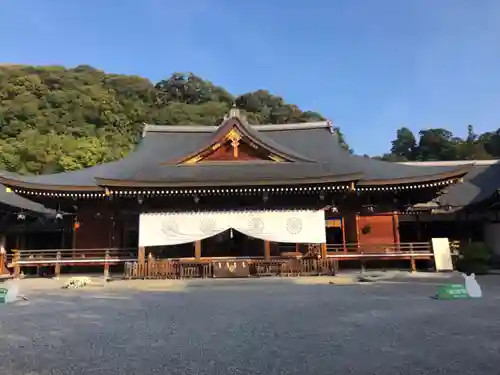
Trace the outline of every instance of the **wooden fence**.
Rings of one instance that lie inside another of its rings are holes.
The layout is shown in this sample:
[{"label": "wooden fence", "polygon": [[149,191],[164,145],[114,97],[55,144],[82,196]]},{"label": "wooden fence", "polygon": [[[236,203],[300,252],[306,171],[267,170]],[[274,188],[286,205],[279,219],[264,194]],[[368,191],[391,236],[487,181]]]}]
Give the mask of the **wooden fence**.
[{"label": "wooden fence", "polygon": [[275,259],[271,260],[253,259],[225,259],[221,260],[217,259],[196,261],[166,260],[155,260],[150,258],[143,263],[135,262],[126,262],[124,278],[129,279],[137,278],[142,279],[175,279],[198,278],[229,277],[250,277],[279,276],[285,277],[290,276],[309,276],[334,275],[336,271],[337,263],[334,259]]}]

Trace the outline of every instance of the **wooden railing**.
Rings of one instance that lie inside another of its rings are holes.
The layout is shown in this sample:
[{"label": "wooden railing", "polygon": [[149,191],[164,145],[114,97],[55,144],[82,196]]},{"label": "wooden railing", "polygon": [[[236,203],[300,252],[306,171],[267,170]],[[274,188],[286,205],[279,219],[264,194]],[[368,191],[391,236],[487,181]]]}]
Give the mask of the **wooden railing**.
[{"label": "wooden railing", "polygon": [[327,259],[333,259],[337,262],[351,260],[359,261],[362,270],[364,270],[368,261],[409,261],[411,270],[416,272],[416,260],[423,260],[428,261],[433,260],[434,256],[431,243],[429,242],[417,242],[413,243],[385,244],[361,244],[357,243],[341,245],[327,245]]},{"label": "wooden railing", "polygon": [[392,256],[427,255],[432,255],[432,246],[430,242],[416,242],[412,243],[388,244],[370,244],[350,243],[343,245],[327,245],[327,256],[341,257],[345,255],[357,257],[364,257]]},{"label": "wooden railing", "polygon": [[14,269],[14,276],[20,276],[22,266],[27,268],[36,267],[54,267],[54,272],[57,277],[61,271],[61,267],[68,266],[104,266],[104,273],[107,274],[110,265],[118,264],[136,260],[138,256],[133,252],[137,249],[102,248],[98,249],[54,249],[32,250],[16,250],[7,261],[7,267]]},{"label": "wooden railing", "polygon": [[337,270],[339,261],[355,260],[360,261],[363,267],[365,261],[386,260],[410,260],[411,269],[415,271],[415,260],[422,259],[433,259],[432,245],[428,242],[417,242],[415,243],[385,244],[364,244],[352,243],[335,245],[331,244],[326,246],[326,259],[319,259],[319,252],[317,258],[302,254],[296,251],[295,245],[286,246],[279,246],[280,255],[265,259],[261,257],[237,257],[190,259],[154,259],[151,254],[145,262],[137,262],[137,249],[104,248],[100,249],[63,249],[21,250],[17,251],[10,257],[5,258],[4,264],[13,270],[14,276],[20,275],[23,267],[54,267],[54,274],[59,275],[62,267],[73,266],[103,266],[105,275],[109,273],[109,266],[121,263],[125,264],[125,278],[194,278],[264,276],[278,275],[283,276],[294,276],[332,274]]}]

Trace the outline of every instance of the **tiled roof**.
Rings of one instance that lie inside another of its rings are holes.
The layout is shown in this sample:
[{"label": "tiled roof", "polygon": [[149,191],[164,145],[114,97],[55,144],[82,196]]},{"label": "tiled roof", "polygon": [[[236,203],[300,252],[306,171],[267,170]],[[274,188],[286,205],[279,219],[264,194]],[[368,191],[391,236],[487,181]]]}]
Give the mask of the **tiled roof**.
[{"label": "tiled roof", "polygon": [[[451,208],[459,208],[478,204],[492,198],[500,187],[500,160],[481,160],[479,161],[473,161],[474,165],[464,177],[462,182],[453,185],[448,188],[434,201],[437,205],[448,206]],[[405,163],[406,165],[419,166],[419,165],[432,167],[445,165],[451,167],[456,167],[468,163],[472,161],[447,161],[448,162],[421,162]]]},{"label": "tiled roof", "polygon": [[6,187],[0,184],[0,204],[6,206],[11,211],[20,210],[18,209],[26,210],[38,213],[47,214],[55,214],[55,211],[46,208],[42,205],[20,196],[12,191],[8,191]]},{"label": "tiled roof", "polygon": [[103,189],[97,185],[96,177],[102,183],[106,181],[136,181],[139,186],[141,182],[153,182],[167,186],[173,186],[195,184],[217,185],[232,184],[260,184],[264,181],[283,183],[285,179],[291,182],[322,178],[332,181],[336,180],[357,181],[358,184],[367,186],[371,185],[428,182],[465,174],[464,166],[416,166],[385,162],[351,154],[340,145],[328,122],[274,125],[258,125],[252,126],[242,122],[243,130],[273,150],[290,156],[295,161],[287,163],[268,163],[242,162],[237,164],[229,162],[192,165],[177,165],[173,162],[200,150],[211,142],[221,127],[192,125],[168,126],[146,125],[142,141],[136,150],[123,159],[118,161],[99,165],[78,171],[36,176],[21,176],[8,173],[0,173],[0,182],[13,186],[52,190],[74,190]]}]

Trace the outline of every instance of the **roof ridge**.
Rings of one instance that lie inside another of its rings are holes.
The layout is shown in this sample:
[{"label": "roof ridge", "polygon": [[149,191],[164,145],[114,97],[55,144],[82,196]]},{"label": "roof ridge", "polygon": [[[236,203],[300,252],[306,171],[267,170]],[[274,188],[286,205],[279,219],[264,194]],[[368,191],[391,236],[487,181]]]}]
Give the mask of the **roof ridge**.
[{"label": "roof ridge", "polygon": [[463,160],[441,161],[420,161],[396,162],[399,164],[415,166],[456,166],[467,165],[472,164],[478,166],[488,166],[498,164],[500,164],[500,159],[487,159],[485,160]]},{"label": "roof ridge", "polygon": [[[208,125],[167,125],[149,124],[145,123],[143,131],[143,137],[149,132],[155,133],[160,132],[168,133],[173,132],[200,133],[209,133],[214,132],[221,127],[220,126]],[[322,128],[330,128],[328,121],[319,121],[315,122],[296,123],[282,124],[258,124],[260,125],[245,124],[251,129],[264,132],[270,131],[291,130],[302,130]]]}]

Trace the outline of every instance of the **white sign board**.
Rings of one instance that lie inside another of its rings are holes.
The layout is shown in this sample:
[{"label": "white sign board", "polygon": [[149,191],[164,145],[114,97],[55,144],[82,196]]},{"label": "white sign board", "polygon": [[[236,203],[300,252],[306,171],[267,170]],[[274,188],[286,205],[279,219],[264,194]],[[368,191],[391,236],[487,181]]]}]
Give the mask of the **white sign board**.
[{"label": "white sign board", "polygon": [[432,238],[432,245],[434,256],[436,271],[453,271],[453,264],[451,256],[450,245],[448,238]]}]

